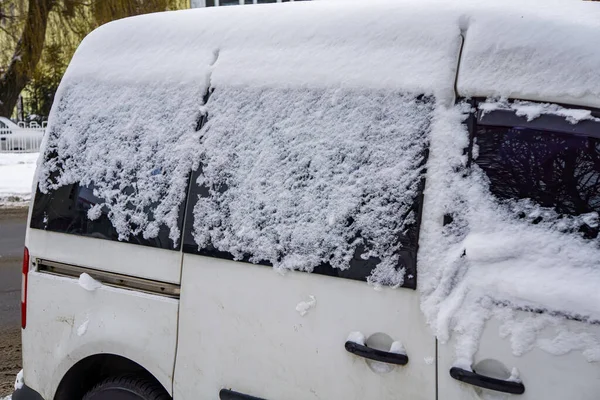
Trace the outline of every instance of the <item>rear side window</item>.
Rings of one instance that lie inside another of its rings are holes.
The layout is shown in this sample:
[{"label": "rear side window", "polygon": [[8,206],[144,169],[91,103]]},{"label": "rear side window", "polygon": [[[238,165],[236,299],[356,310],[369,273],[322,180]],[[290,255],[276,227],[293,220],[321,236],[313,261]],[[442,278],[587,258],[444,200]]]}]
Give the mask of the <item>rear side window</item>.
[{"label": "rear side window", "polygon": [[[77,183],[64,186],[46,193],[37,190],[32,214],[31,227],[50,231],[84,236],[115,241],[123,241],[129,243],[167,249],[178,249],[179,245],[169,237],[169,229],[164,225],[160,225],[158,231],[154,237],[144,237],[141,227],[130,222],[131,232],[127,237],[120,236],[109,215],[110,211],[107,206],[99,208],[93,219],[89,217],[90,210],[104,202],[94,194],[94,184],[85,186]],[[146,212],[148,220],[153,221],[153,207],[147,207]],[[134,195],[134,190],[130,188],[123,191],[130,195]],[[182,224],[183,213],[180,213],[178,224]]]},{"label": "rear side window", "polygon": [[[576,114],[565,111],[540,115],[530,121],[524,116],[520,117],[512,110],[497,110],[486,114],[484,105],[478,116],[474,131],[474,162],[482,169],[489,180],[491,192],[501,201],[508,202],[521,218],[528,218],[534,223],[552,220],[564,220],[562,231],[579,231],[585,237],[591,239],[598,237],[598,215],[600,211],[600,119],[584,112],[580,121]],[[578,223],[568,222],[567,216],[579,217]],[[540,206],[546,210],[533,212],[534,206]]]},{"label": "rear side window", "polygon": [[282,269],[293,269],[370,282],[379,285],[415,287],[419,224],[431,115],[434,105],[433,98],[386,91],[249,89],[217,88],[207,103],[208,119],[201,132],[200,166],[192,180],[184,241],[184,251],[209,256],[269,265]]},{"label": "rear side window", "polygon": [[47,142],[44,153],[44,161],[38,170],[38,184],[31,227],[66,233],[96,237],[164,248],[177,249],[181,244],[182,216],[185,206],[190,173],[197,162],[197,145],[199,138],[196,126],[206,88],[161,80],[149,82],[144,81],[127,83],[99,80],[88,78],[65,84],[55,105],[57,111],[47,130]]}]

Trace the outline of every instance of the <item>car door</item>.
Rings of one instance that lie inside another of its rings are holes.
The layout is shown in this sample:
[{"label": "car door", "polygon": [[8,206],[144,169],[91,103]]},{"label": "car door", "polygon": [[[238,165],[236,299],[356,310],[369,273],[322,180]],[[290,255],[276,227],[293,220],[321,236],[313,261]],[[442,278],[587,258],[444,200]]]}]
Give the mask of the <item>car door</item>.
[{"label": "car door", "polygon": [[216,87],[206,104],[199,168],[192,177],[185,224],[178,350],[174,381],[174,399],[221,398],[304,399],[395,399],[432,400],[436,398],[435,339],[428,329],[420,309],[416,278],[416,259],[429,128],[434,98],[381,90],[264,89]]},{"label": "car door", "polygon": [[[472,175],[485,177],[484,186],[492,196],[489,206],[495,211],[481,223],[488,226],[488,234],[482,234],[483,229],[470,221],[470,231],[465,241],[463,257],[469,269],[464,279],[473,294],[476,286],[484,292],[486,319],[474,332],[475,345],[470,366],[457,359],[466,332],[456,331],[451,340],[438,347],[439,400],[496,399],[517,398],[525,400],[552,399],[596,400],[600,391],[600,327],[597,310],[598,258],[598,213],[600,209],[600,124],[597,112],[580,108],[519,101],[474,101],[478,111],[470,117]],[[473,306],[467,298],[460,308]],[[477,240],[468,236],[475,232],[480,235]]]}]

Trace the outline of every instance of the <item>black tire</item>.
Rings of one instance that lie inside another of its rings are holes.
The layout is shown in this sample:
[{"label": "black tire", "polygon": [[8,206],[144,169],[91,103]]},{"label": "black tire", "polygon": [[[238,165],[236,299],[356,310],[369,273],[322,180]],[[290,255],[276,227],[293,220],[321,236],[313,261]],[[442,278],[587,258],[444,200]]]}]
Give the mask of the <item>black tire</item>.
[{"label": "black tire", "polygon": [[128,375],[127,376],[113,377],[107,379],[100,382],[84,395],[83,400],[171,400],[171,398],[160,384],[151,380],[136,376]]}]

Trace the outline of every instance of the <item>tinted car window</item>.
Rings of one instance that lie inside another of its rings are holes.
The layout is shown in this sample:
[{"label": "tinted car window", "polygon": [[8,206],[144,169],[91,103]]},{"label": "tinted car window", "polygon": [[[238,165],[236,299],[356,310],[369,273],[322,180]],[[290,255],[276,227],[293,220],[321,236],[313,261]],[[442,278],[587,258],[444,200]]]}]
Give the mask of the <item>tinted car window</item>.
[{"label": "tinted car window", "polygon": [[[32,213],[31,228],[41,229],[50,231],[84,236],[115,241],[123,241],[128,243],[167,249],[179,249],[169,237],[169,230],[164,225],[160,226],[158,234],[155,238],[147,239],[140,234],[131,236],[124,240],[119,240],[119,236],[108,216],[106,208],[102,209],[99,217],[93,220],[88,217],[88,211],[101,200],[93,194],[94,185],[85,186],[78,184],[72,184],[63,186],[44,194],[37,189]],[[181,228],[183,212],[181,212],[179,222]],[[151,209],[145,211],[151,215]]]},{"label": "tinted car window", "polygon": [[[259,182],[251,188],[241,178],[246,172],[265,165],[265,159],[275,154],[289,154],[297,151],[297,146],[275,141],[272,147],[265,146],[257,140],[247,142],[226,153],[223,147],[214,148],[214,156],[225,158],[227,153],[234,159],[250,160],[244,169],[221,169],[216,176],[213,163],[212,175],[204,174],[207,165],[201,164],[192,177],[184,234],[184,252],[273,266],[290,254],[296,255],[298,249],[289,244],[289,236],[297,233],[292,229],[282,234],[288,226],[296,227],[305,235],[312,235],[304,248],[313,250],[311,239],[320,233],[313,230],[306,234],[303,228],[317,220],[305,204],[312,204],[313,197],[331,193],[330,200],[334,205],[340,190],[353,190],[355,182],[347,182],[344,177],[348,172],[336,172],[326,178],[316,179],[320,171],[310,169],[312,165],[321,165],[319,159],[292,168],[283,155],[284,161],[270,161],[272,166],[263,176],[267,179],[278,171],[276,165],[286,169],[286,182],[278,183],[277,190],[263,189],[266,184],[274,187],[272,182]],[[424,179],[423,167],[426,163],[429,116],[433,107],[433,99],[424,96],[410,97],[395,93],[379,99],[386,104],[380,113],[376,113],[378,106],[373,106],[373,113],[360,110],[361,114],[357,123],[365,126],[365,137],[356,137],[357,145],[363,146],[363,153],[370,154],[382,145],[373,141],[381,140],[381,126],[406,138],[405,146],[409,147],[408,138],[415,140],[413,150],[403,153],[403,149],[389,156],[407,160],[403,165],[411,165],[411,175],[416,177],[403,190],[391,185],[387,187],[390,194],[386,193],[385,177],[380,191],[363,190],[351,202],[358,204],[345,218],[345,226],[339,230],[352,232],[351,236],[343,236],[339,247],[353,245],[343,267],[334,268],[332,263],[324,261],[310,269],[314,273],[356,280],[366,281],[383,262],[379,257],[371,255],[384,246],[394,247],[398,261],[393,267],[397,271],[405,271],[402,287],[416,288],[416,261]],[[344,108],[335,103],[329,109],[327,95],[317,91],[270,93],[257,92],[252,94],[231,92],[227,98],[217,90],[208,102],[207,133],[216,130],[220,139],[232,135],[235,142],[241,137],[254,138],[279,137],[281,126],[285,125],[287,134],[295,133],[299,137],[305,134],[307,127],[318,135],[326,136],[339,127],[335,123],[339,116],[330,114],[335,107]],[[376,207],[399,210],[382,230],[392,232],[386,242],[372,242],[369,235],[351,228],[371,217],[364,217]],[[258,202],[258,207],[251,208],[256,214],[247,216],[252,220],[252,235],[243,235],[244,223],[231,215],[240,216],[238,204],[242,199],[238,196],[240,184],[249,192],[246,203]],[[221,120],[226,128],[214,124],[220,119],[211,113],[213,101],[227,103],[231,108],[228,112],[241,120],[231,124],[230,116]],[[323,141],[314,145],[322,147],[305,153],[307,160],[320,157],[319,151],[329,154],[344,154],[338,150],[339,143]],[[209,240],[199,242],[195,235],[200,225],[204,233],[212,231],[217,239],[227,236],[229,242],[220,248]],[[372,168],[375,162],[367,156],[353,166],[354,170]],[[259,256],[252,250],[274,249],[276,245],[277,259]],[[320,259],[334,259],[334,253],[341,253],[345,249],[324,247],[326,252]],[[208,204],[212,213],[208,218],[205,213],[200,220],[193,211]],[[285,228],[279,225],[280,219],[267,219],[272,215],[291,216]],[[283,105],[274,101],[271,96],[285,98],[296,103]],[[222,250],[229,245],[236,247],[237,255]],[[211,187],[204,184],[209,176],[217,177]],[[349,98],[344,98],[351,111],[355,105]],[[410,112],[389,105],[410,107]],[[318,188],[310,185],[318,181],[322,186]],[[263,218],[263,210],[268,209],[270,213]],[[251,120],[244,123],[244,115],[248,115]],[[255,104],[246,101],[249,97],[255,100]],[[339,157],[341,163],[349,157]],[[232,184],[238,191],[232,194]],[[299,235],[298,243],[306,236]],[[372,93],[373,99],[381,94]],[[216,219],[222,222],[213,226]],[[238,241],[237,234],[244,237]],[[304,102],[305,97],[312,100]]]},{"label": "tinted car window", "polygon": [[[403,235],[399,235],[398,239],[402,244],[401,264],[398,268],[406,268],[407,273],[403,287],[416,288],[416,259],[418,247],[418,238],[423,198],[422,193],[425,181],[423,177],[420,184],[420,194],[413,206],[413,210],[418,216],[417,222],[411,225]],[[190,190],[188,210],[185,226],[184,242],[183,247],[184,252],[206,256],[234,260],[233,254],[218,251],[210,244],[203,248],[199,248],[193,238],[193,216],[191,212],[196,202],[204,198],[209,198],[209,192],[207,188],[194,183],[202,173],[201,168],[192,175],[192,184]],[[322,264],[315,268],[312,273],[349,279],[365,281],[380,261],[379,259],[370,257],[365,259],[361,257],[367,250],[363,247],[359,247],[349,264],[349,268],[345,270],[334,268],[328,263]],[[257,263],[266,266],[273,266],[269,262],[264,260]],[[247,254],[243,261],[250,262],[251,255]],[[422,161],[425,162],[426,153]]]},{"label": "tinted car window", "polygon": [[[504,200],[530,199],[541,206],[553,208],[558,214],[575,216],[595,212],[600,214],[600,129],[596,129],[597,137],[593,132],[573,134],[554,130],[550,125],[545,129],[540,129],[538,120],[537,127],[521,126],[505,126],[477,124],[474,133],[478,154],[473,160],[485,173],[489,179],[491,192],[499,199]],[[596,238],[598,234],[598,226],[584,226],[580,228],[586,237]]]}]

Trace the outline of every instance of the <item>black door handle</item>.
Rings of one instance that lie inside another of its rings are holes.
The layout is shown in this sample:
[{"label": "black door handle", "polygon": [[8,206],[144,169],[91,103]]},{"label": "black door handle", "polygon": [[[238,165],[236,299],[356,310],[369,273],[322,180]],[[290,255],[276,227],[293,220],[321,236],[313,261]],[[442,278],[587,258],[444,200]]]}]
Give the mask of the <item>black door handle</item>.
[{"label": "black door handle", "polygon": [[380,362],[398,365],[406,365],[409,360],[408,356],[405,354],[401,354],[384,351],[370,348],[364,345],[359,344],[351,341],[345,341],[345,349],[349,352],[358,356]]},{"label": "black door handle", "polygon": [[226,389],[221,389],[219,393],[219,398],[222,400],[265,400],[260,398],[233,391],[234,390]]},{"label": "black door handle", "polygon": [[456,367],[452,367],[450,370],[450,374],[453,378],[463,382],[469,384],[491,390],[513,394],[522,394],[526,391],[524,385],[520,382],[498,379],[478,374],[474,371],[470,371]]}]

